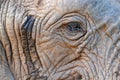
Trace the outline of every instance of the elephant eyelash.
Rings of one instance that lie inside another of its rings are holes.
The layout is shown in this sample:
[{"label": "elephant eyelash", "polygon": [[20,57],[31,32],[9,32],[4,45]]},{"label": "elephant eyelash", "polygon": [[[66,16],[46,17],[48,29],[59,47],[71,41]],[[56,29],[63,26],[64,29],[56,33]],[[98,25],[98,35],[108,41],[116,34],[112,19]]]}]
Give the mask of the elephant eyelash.
[{"label": "elephant eyelash", "polygon": [[62,24],[61,29],[61,30],[71,34],[76,34],[81,33],[85,34],[86,32],[86,31],[83,24],[79,22],[73,21],[71,22],[70,22]]}]

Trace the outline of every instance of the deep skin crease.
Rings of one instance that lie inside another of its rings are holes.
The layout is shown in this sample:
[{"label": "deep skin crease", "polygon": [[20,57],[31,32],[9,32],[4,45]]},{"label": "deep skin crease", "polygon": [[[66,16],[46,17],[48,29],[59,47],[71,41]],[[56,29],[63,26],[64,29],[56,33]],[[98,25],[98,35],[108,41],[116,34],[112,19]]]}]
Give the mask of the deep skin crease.
[{"label": "deep skin crease", "polygon": [[[7,80],[120,80],[120,41],[119,43],[120,37],[120,4],[119,0],[0,0],[0,58],[0,79]],[[79,24],[78,28],[72,27],[68,27],[67,23],[75,22]],[[76,29],[80,29],[77,32]]]}]

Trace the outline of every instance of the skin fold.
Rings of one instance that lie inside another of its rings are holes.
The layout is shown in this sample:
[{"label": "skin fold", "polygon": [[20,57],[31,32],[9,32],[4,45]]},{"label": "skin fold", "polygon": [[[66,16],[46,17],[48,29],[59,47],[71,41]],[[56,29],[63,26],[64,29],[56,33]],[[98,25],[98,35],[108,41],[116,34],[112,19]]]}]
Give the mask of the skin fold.
[{"label": "skin fold", "polygon": [[120,80],[120,0],[0,0],[0,80]]}]

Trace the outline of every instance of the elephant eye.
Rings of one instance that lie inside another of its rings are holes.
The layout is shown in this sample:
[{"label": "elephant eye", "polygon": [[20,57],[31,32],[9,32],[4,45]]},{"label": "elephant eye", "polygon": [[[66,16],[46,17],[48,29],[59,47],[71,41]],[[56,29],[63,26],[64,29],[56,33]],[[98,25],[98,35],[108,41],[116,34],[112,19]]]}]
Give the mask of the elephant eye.
[{"label": "elephant eye", "polygon": [[86,29],[87,25],[81,22],[74,21],[70,21],[72,22],[64,23],[58,28],[57,34],[58,33],[59,33],[60,30],[60,33],[63,37],[71,39],[69,38],[80,38],[84,36],[87,32],[87,27]]},{"label": "elephant eye", "polygon": [[84,31],[82,27],[81,23],[77,22],[70,22],[66,24],[66,27],[67,31],[72,32],[70,33],[74,33],[83,32]]}]

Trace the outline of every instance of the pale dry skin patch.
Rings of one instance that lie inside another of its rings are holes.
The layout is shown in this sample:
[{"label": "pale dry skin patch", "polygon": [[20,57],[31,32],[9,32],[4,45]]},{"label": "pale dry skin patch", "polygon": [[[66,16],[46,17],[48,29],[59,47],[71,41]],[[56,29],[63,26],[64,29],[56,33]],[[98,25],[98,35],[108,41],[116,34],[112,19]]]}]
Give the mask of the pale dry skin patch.
[{"label": "pale dry skin patch", "polygon": [[[120,9],[119,0],[79,0],[21,0],[17,1],[13,0],[0,0],[2,3],[0,7],[0,45],[1,49],[0,54],[0,73],[3,72],[0,76],[0,79],[7,80],[120,80],[120,41],[119,43],[120,37]],[[78,22],[82,24],[81,29],[82,27],[83,31],[76,34],[71,33],[66,30],[66,26],[62,25],[74,21]]]}]

